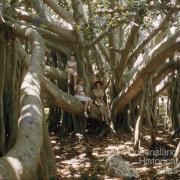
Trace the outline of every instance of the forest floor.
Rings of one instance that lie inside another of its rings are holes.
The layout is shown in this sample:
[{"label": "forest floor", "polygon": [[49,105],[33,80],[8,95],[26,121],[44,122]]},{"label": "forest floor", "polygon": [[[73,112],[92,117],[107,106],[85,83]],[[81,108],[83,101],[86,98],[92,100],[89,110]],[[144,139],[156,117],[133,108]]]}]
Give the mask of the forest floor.
[{"label": "forest floor", "polygon": [[[147,129],[144,129],[144,134],[143,138],[141,142],[141,147],[139,153],[135,154],[133,151],[133,147],[132,136],[127,134],[115,135],[108,135],[102,138],[92,137],[84,138],[80,136],[72,136],[60,138],[51,132],[51,141],[55,154],[57,166],[58,178],[61,179],[76,179],[89,180],[104,179],[111,180],[109,179],[117,180],[121,179],[114,171],[107,166],[107,159],[110,155],[115,154],[119,154],[126,160],[137,170],[140,175],[140,179],[168,179],[172,180],[176,179],[180,179],[180,173],[176,173],[173,175],[164,175],[158,176],[157,172],[161,169],[165,170],[168,166],[169,167],[175,166],[175,162],[172,156],[178,143],[179,139],[169,139],[170,136],[168,132],[162,128],[158,128],[157,144],[150,146],[150,137]],[[162,161],[165,157],[166,161]],[[150,152],[157,152],[153,153]]]}]

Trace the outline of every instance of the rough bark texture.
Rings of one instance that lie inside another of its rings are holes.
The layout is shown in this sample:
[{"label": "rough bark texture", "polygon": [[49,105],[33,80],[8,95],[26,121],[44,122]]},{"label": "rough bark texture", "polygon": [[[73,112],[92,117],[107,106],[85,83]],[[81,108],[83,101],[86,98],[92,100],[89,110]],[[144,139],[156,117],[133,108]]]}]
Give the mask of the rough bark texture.
[{"label": "rough bark texture", "polygon": [[[155,10],[159,11],[159,16],[155,19],[160,26],[153,30],[151,27],[144,27],[146,19],[153,21],[149,14],[155,15],[152,9],[147,9],[147,6],[136,1],[132,1],[134,8],[124,2],[118,1],[120,8],[116,5],[117,1],[113,0],[109,11],[107,3],[107,14],[103,17],[99,16],[97,11],[102,8],[93,1],[76,0],[66,1],[45,0],[29,1],[10,1],[0,0],[0,22],[12,27],[14,37],[20,37],[19,42],[15,41],[19,47],[16,54],[11,52],[12,42],[5,47],[5,41],[3,35],[0,41],[0,53],[2,64],[0,68],[0,88],[0,128],[0,154],[4,155],[3,148],[4,141],[9,138],[14,141],[13,137],[16,132],[13,127],[16,124],[14,120],[16,115],[12,112],[16,111],[13,104],[14,99],[15,76],[16,58],[20,59],[22,75],[18,83],[22,82],[21,91],[21,110],[20,117],[18,121],[17,141],[14,146],[5,156],[0,159],[0,179],[32,179],[36,178],[43,179],[54,177],[56,173],[52,151],[45,126],[42,122],[43,118],[43,108],[41,102],[40,92],[44,93],[45,100],[53,105],[49,115],[51,120],[51,124],[60,125],[69,132],[75,130],[80,129],[84,131],[86,124],[85,119],[81,116],[84,105],[73,96],[73,90],[67,89],[66,81],[61,81],[67,79],[67,74],[62,70],[67,61],[67,56],[71,51],[75,52],[78,69],[78,75],[84,78],[84,88],[86,93],[91,91],[91,74],[102,73],[104,77],[99,77],[103,79],[112,79],[111,86],[108,90],[109,104],[114,100],[113,104],[111,108],[113,116],[113,122],[118,120],[117,127],[117,131],[121,128],[127,132],[130,126],[130,121],[135,118],[130,117],[135,110],[138,103],[135,99],[142,99],[139,95],[143,90],[144,80],[144,76],[152,76],[158,67],[169,57],[174,57],[179,48],[180,42],[178,28],[174,27],[175,31],[173,36],[169,38],[168,30],[175,24],[169,23],[171,18],[175,21],[175,14],[173,9],[168,9],[165,6],[163,10],[158,6]],[[6,139],[6,127],[4,124],[3,104],[2,99],[4,92],[8,92],[6,96],[10,97],[10,113],[6,110],[6,114],[13,120],[8,121],[13,124],[7,128],[13,133]],[[132,79],[125,89],[121,91],[126,84],[121,81],[124,77],[129,69],[134,72],[137,71],[132,78],[130,73]],[[135,62],[145,47],[148,57],[142,56],[142,65],[141,69],[136,69]],[[102,120],[100,114],[97,108],[93,106],[89,118],[98,120]],[[152,86],[164,78],[167,72],[170,72],[170,68],[159,75],[153,76]],[[140,127],[142,119],[139,119],[136,128],[136,135],[135,144],[138,144],[139,140]],[[4,63],[8,64],[6,72],[10,72],[7,77],[9,86],[4,89],[5,71],[5,67]],[[44,43],[47,45],[47,54],[44,63],[50,66],[42,66],[45,48]],[[151,114],[145,112],[152,132]],[[70,118],[70,113],[81,117],[80,118]],[[139,37],[141,31],[145,31],[145,37]],[[151,101],[151,108],[146,102],[146,108],[151,109],[154,104]],[[163,19],[165,11],[167,15],[160,24],[159,18]],[[132,102],[134,111],[129,110]],[[14,23],[25,26],[17,27]],[[164,4],[164,0],[156,3]],[[167,41],[162,40],[166,35]],[[15,62],[12,59],[11,55],[15,57]],[[46,15],[46,8],[50,11]],[[150,99],[153,100],[154,93]],[[41,72],[44,67],[44,74]],[[5,35],[9,36],[8,31]],[[48,5],[44,5],[43,1]],[[147,60],[147,64],[143,64]],[[144,18],[145,21],[140,21]],[[54,84],[50,81],[53,80]]]},{"label": "rough bark texture", "polygon": [[165,42],[161,44],[160,45],[160,46],[153,51],[152,55],[149,56],[149,60],[146,66],[144,67],[137,73],[135,77],[129,84],[119,95],[117,99],[115,99],[113,106],[114,107],[114,111],[117,112],[117,113],[122,111],[128,103],[131,100],[136,97],[139,92],[140,90],[141,92],[144,82],[144,78],[145,74],[152,74],[169,56],[177,50],[179,50],[180,42],[180,37],[179,39],[180,32],[178,32]]},{"label": "rough bark texture", "polygon": [[42,62],[43,62],[45,46],[41,37],[38,33],[31,29],[30,28],[17,26],[15,25],[12,29],[19,31],[26,37],[30,40],[33,48],[32,55],[32,61],[21,86],[21,110],[20,117],[18,123],[18,128],[17,139],[16,143],[12,149],[4,156],[0,160],[0,179],[33,179],[37,172],[37,167],[39,163],[40,152],[42,144],[42,132],[43,110],[40,95],[41,86],[40,85],[40,78],[42,73],[41,68],[42,70]]},{"label": "rough bark texture", "polygon": [[[45,94],[45,98],[49,101],[55,106],[60,108],[67,112],[74,113],[72,114],[78,115],[83,114],[83,104],[76,98],[71,95],[68,94],[59,89],[59,88],[47,79],[43,78],[42,82],[43,90]],[[101,117],[99,112],[97,108],[93,105],[92,104],[92,109],[90,114],[89,115],[90,118],[98,120],[101,120]]]},{"label": "rough bark texture", "polygon": [[47,78],[52,80],[56,79],[57,80],[67,80],[67,73],[64,71],[62,71],[57,68],[52,67],[48,66],[45,66],[44,69],[44,73]]},{"label": "rough bark texture", "polygon": [[70,23],[70,24],[74,24],[73,18],[73,14],[72,16],[71,12],[65,10],[64,8],[57,4],[58,3],[53,0],[44,0],[47,4],[49,6],[62,18],[66,21]]}]

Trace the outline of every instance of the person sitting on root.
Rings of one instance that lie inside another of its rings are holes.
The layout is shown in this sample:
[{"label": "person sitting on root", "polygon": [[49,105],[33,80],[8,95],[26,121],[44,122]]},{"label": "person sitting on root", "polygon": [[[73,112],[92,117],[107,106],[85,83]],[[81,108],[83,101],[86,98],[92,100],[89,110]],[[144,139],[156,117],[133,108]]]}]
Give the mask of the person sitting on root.
[{"label": "person sitting on root", "polygon": [[68,84],[70,84],[71,76],[73,76],[74,86],[76,84],[77,74],[77,63],[76,63],[74,54],[72,54],[71,53],[70,58],[67,62],[65,70],[67,72],[68,78]]},{"label": "person sitting on root", "polygon": [[94,89],[92,91],[92,96],[93,102],[98,108],[101,114],[101,116],[102,120],[106,122],[107,125],[109,125],[109,112],[107,107],[104,101],[104,97],[105,95],[102,85],[103,85],[102,81],[98,80],[94,82]]},{"label": "person sitting on root", "polygon": [[79,78],[75,87],[75,94],[74,96],[78,98],[80,101],[85,103],[84,108],[84,115],[87,119],[88,117],[87,111],[90,112],[90,107],[92,103],[92,99],[89,97],[85,95],[83,87],[83,79],[81,78]]}]

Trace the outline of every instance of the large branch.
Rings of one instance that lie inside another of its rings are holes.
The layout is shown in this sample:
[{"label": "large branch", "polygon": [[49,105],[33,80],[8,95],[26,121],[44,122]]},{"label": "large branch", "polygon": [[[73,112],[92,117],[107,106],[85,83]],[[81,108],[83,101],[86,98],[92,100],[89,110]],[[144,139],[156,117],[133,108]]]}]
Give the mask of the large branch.
[{"label": "large branch", "polygon": [[101,58],[103,53],[103,55],[104,55],[108,62],[110,62],[110,56],[108,50],[105,46],[101,40],[108,34],[109,28],[103,32],[101,34],[97,35],[92,25],[93,25],[94,14],[95,14],[93,9],[92,6],[92,1],[88,0],[87,2],[88,8],[89,19],[88,20],[92,30],[93,30],[93,35],[95,38],[90,42],[86,42],[86,47],[84,48],[91,49],[89,48],[94,48],[94,46],[97,50],[96,44],[97,44],[99,49],[100,49],[99,53],[98,53]]},{"label": "large branch", "polygon": [[28,38],[32,45],[33,49],[31,59],[31,64],[21,86],[21,110],[20,117],[18,121],[18,129],[17,140],[15,146],[4,156],[0,160],[0,179],[34,179],[36,175],[39,162],[40,152],[42,144],[42,132],[43,110],[40,95],[41,88],[40,83],[40,78],[42,74],[42,70],[41,69],[44,56],[45,48],[43,41],[40,35],[35,31],[29,28],[22,26],[13,25],[13,30],[15,33],[17,32]]},{"label": "large branch", "polygon": [[45,40],[45,43],[49,48],[57,50],[57,51],[65,53],[66,55],[70,54],[70,49],[67,48],[69,47],[63,46],[63,45],[58,42],[60,41],[56,41],[46,40],[45,38],[44,42]]},{"label": "large branch", "polygon": [[163,82],[162,86],[157,90],[155,91],[154,96],[155,97],[159,96],[162,92],[168,88],[169,88],[170,84],[170,82],[168,81],[164,82]]},{"label": "large branch", "polygon": [[109,52],[107,48],[103,43],[104,42],[100,42],[99,41],[98,46],[101,52],[109,63],[110,63],[110,57]]},{"label": "large branch", "polygon": [[[46,98],[50,104],[60,108],[60,109],[64,109],[63,110],[74,114],[79,115],[83,113],[83,104],[76,98],[59,89],[58,87],[49,80],[45,78],[43,78],[42,81],[42,88]],[[49,66],[45,66],[44,69],[44,75],[48,78],[52,80],[56,79],[59,80],[63,80],[67,79],[67,75],[65,72],[55,68]],[[23,67],[27,67],[29,63],[30,59],[30,58],[26,51],[20,46],[18,53],[19,53],[21,59],[25,66]],[[94,106],[92,107],[92,111],[90,114],[90,118],[96,119],[97,120],[101,120],[101,118],[98,109]]]},{"label": "large branch", "polygon": [[48,6],[54,10],[54,12],[55,12],[63,19],[67,22],[71,24],[72,26],[74,23],[74,22],[72,13],[66,10],[58,4],[53,0],[44,0],[44,1]]},{"label": "large branch", "polygon": [[[28,27],[34,29],[38,31],[44,39],[46,45],[52,49],[54,49],[58,51],[62,52],[66,54],[69,54],[70,52],[69,48],[72,46],[72,41],[71,43],[69,42],[64,38],[54,33],[49,31],[42,28],[35,27],[32,25],[28,25]],[[20,25],[23,25],[27,26],[27,23],[19,21],[20,20],[16,20],[6,15],[4,16],[12,23],[16,23]]]},{"label": "large branch", "polygon": [[146,66],[141,69],[135,76],[133,80],[131,80],[130,84],[124,89],[114,101],[112,107],[114,112],[121,112],[125,108],[129,101],[133,100],[143,88],[145,74],[152,74],[165,60],[173,54],[176,50],[179,51],[180,41],[179,35],[180,37],[180,31],[178,31],[178,32],[166,41],[163,43],[153,50],[153,53],[149,54],[149,60]]},{"label": "large branch", "polygon": [[[76,115],[80,115],[83,114],[83,104],[75,97],[69,94],[64,92],[57,87],[57,86],[47,79],[43,78],[42,83],[43,90],[45,94],[45,96],[50,103],[55,106],[58,107],[63,110],[67,112],[69,112]],[[92,109],[89,117],[93,119],[100,120],[101,120],[101,118],[100,114],[98,110],[95,106],[92,106],[91,110]]]},{"label": "large branch", "polygon": [[85,11],[82,0],[71,0],[72,10],[73,8],[73,13],[74,21],[79,25],[83,25],[87,23],[87,19],[85,13]]},{"label": "large branch", "polygon": [[67,29],[60,26],[56,24],[50,22],[44,19],[42,19],[38,16],[32,15],[26,12],[19,9],[16,9],[16,13],[19,19],[20,19],[27,22],[27,23],[31,23],[35,25],[36,26],[38,26],[43,27],[43,28],[55,33],[61,36],[67,40],[71,42],[73,42],[77,39],[76,38],[74,31],[72,30]]},{"label": "large branch", "polygon": [[50,21],[50,19],[47,13],[46,7],[44,5],[42,1],[43,0],[30,1],[32,0],[27,0],[33,7],[38,15],[39,16],[42,18],[46,19],[46,20]]},{"label": "large branch", "polygon": [[102,54],[99,47],[97,46],[95,46],[92,50],[92,55],[95,61],[97,66],[98,72],[103,72],[103,74],[106,74],[107,73],[106,69],[110,67],[109,66],[108,62]]},{"label": "large branch", "polygon": [[167,27],[167,25],[170,20],[172,16],[172,14],[168,14],[164,19],[159,26],[159,27],[149,34],[149,36],[140,44],[139,44],[129,56],[127,60],[128,64],[131,64],[134,58],[136,58],[144,47],[152,40],[152,38],[156,36],[158,32],[159,33],[166,25]]},{"label": "large branch", "polygon": [[[42,28],[44,27],[39,27],[31,25],[32,24],[28,24],[25,22],[23,22],[19,20],[15,20],[15,19],[9,16],[5,15],[5,17],[13,23],[16,23],[20,25],[24,25],[34,29],[40,33],[43,38],[53,42],[55,41],[59,41],[57,42],[61,45],[59,46],[64,46],[64,49],[68,47],[68,49],[71,45],[72,47],[72,42],[68,42],[66,38],[58,35],[58,34],[55,33],[45,29]],[[21,13],[25,13],[27,12],[23,12]]]},{"label": "large branch", "polygon": [[92,48],[98,43],[105,37],[109,34],[109,30],[106,30],[100,34],[91,42],[89,42],[87,43],[85,48],[90,49]]},{"label": "large branch", "polygon": [[[72,46],[72,42],[67,41],[67,39],[65,37],[61,36],[60,36],[57,34],[53,32],[47,30],[40,27],[36,27],[30,26],[39,32],[41,34],[43,38],[49,40],[53,42],[54,41],[58,41],[59,44],[65,48]],[[20,23],[19,20],[18,23]]]},{"label": "large branch", "polygon": [[[179,60],[177,61],[170,61],[161,65],[160,66],[155,72],[153,76],[152,82],[153,80],[153,86],[156,87],[161,81],[167,77],[177,69],[179,69],[180,67],[180,62]],[[141,99],[142,99],[142,96],[143,92],[142,94],[143,88],[141,91],[140,90],[138,94],[133,100],[133,104],[139,104]],[[170,82],[168,81],[167,80],[162,88],[160,88],[157,92],[156,90],[153,96],[154,97],[158,96],[158,94],[162,92],[162,91],[168,87]]]},{"label": "large branch", "polygon": [[76,26],[74,28],[75,32],[76,30],[77,37],[79,44],[81,47],[85,45],[85,39],[84,34],[85,36],[83,29],[85,29],[86,28],[87,20],[85,13],[84,5],[83,4],[82,0],[71,0],[71,3],[73,11],[73,18],[76,24]]},{"label": "large branch", "polygon": [[110,32],[116,29],[121,25],[126,22],[126,18],[122,18],[117,24],[118,25],[113,26],[109,26],[108,28],[98,35],[95,34],[97,33],[93,32],[94,34],[94,36],[96,36],[91,42],[86,42],[86,47],[84,47],[89,49],[92,48],[97,44],[104,38],[109,34],[110,34]]},{"label": "large branch", "polygon": [[120,60],[118,65],[115,70],[115,74],[117,90],[119,88],[123,73],[127,65],[128,61],[128,56],[132,49],[133,48],[134,40],[138,32],[140,26],[136,24],[134,24],[131,29],[129,36],[128,35],[127,41],[125,45],[125,47],[122,51]]},{"label": "large branch", "polygon": [[67,73],[66,72],[53,67],[47,66],[45,66],[44,69],[44,73],[47,78],[52,80],[56,79],[57,80],[67,80]]}]

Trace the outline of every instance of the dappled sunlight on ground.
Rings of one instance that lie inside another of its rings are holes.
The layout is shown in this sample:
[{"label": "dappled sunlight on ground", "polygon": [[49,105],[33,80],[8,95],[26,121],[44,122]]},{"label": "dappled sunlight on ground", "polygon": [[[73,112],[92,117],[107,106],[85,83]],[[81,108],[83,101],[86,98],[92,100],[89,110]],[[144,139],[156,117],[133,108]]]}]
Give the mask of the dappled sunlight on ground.
[{"label": "dappled sunlight on ground", "polygon": [[[114,179],[112,180],[122,179],[106,166],[106,162],[107,158],[112,154],[120,154],[124,159],[128,161],[130,165],[136,169],[140,174],[142,179],[158,179],[180,179],[180,173],[172,176],[162,176],[157,178],[156,175],[158,170],[164,168],[169,167],[173,164],[164,163],[160,161],[156,164],[145,164],[144,158],[153,160],[151,159],[155,158],[146,153],[149,152],[150,139],[148,134],[145,135],[142,141],[140,150],[138,155],[133,152],[133,142],[130,140],[133,138],[127,135],[122,135],[110,136],[99,139],[94,137],[82,139],[77,139],[79,138],[74,136],[72,137],[60,138],[52,134],[51,135],[51,140],[56,157],[58,175],[59,179]],[[168,140],[168,134],[161,131],[158,135],[158,146],[154,150],[160,147],[165,149],[169,149],[174,151],[178,140]],[[159,155],[158,158],[163,159]],[[173,158],[169,156],[165,158]],[[150,147],[152,149],[155,147]]]}]

